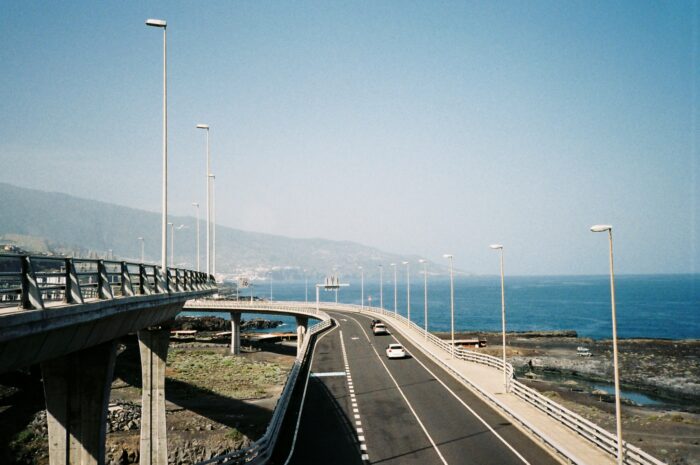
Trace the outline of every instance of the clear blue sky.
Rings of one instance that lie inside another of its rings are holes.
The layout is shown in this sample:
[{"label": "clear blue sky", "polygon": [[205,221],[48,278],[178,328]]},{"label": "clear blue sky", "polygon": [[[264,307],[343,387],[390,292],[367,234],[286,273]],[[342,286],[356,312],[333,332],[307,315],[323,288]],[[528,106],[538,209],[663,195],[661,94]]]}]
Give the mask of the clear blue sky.
[{"label": "clear blue sky", "polygon": [[508,271],[517,274],[607,273],[606,237],[587,232],[592,223],[615,225],[616,267],[622,273],[700,272],[699,163],[698,144],[698,1],[650,2],[412,2],[408,1],[306,2],[6,2],[0,13],[0,181],[160,211],[162,32],[144,25],[146,17],[168,20],[171,212],[193,215],[192,201],[204,202],[204,134],[193,126],[209,122],[220,223],[232,227],[292,236],[353,240],[394,252],[422,254],[435,261],[450,251],[457,267],[481,273],[497,273],[497,260],[488,243],[505,243]]}]

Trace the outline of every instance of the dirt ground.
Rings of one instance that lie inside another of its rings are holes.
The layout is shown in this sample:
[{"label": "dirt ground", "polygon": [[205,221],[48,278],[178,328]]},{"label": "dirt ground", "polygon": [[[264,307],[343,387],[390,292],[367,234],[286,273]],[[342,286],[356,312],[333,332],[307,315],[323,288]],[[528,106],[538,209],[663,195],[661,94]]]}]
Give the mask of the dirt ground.
[{"label": "dirt ground", "polygon": [[[171,342],[166,373],[166,418],[168,429],[169,463],[186,465],[217,455],[237,450],[262,436],[266,428],[295,356],[295,347],[277,344],[259,345],[247,348],[241,356],[231,356],[225,344],[189,342],[185,343]],[[42,384],[37,370],[4,374],[0,379],[0,464],[48,464],[47,442]],[[110,465],[124,465],[138,463],[141,391],[140,359],[136,337],[124,337],[119,347],[110,397],[110,417],[106,445],[106,463]]]}]

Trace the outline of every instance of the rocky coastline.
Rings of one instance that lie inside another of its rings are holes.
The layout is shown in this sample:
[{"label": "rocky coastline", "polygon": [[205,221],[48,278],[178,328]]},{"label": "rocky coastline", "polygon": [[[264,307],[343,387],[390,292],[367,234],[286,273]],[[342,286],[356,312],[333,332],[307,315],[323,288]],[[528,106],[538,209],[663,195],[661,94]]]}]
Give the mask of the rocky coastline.
[{"label": "rocky coastline", "polygon": [[[693,411],[693,405],[700,405],[700,340],[632,339],[619,339],[618,344],[621,384],[625,388],[646,393],[672,403],[686,404]],[[563,381],[572,380],[606,383],[613,379],[612,341],[578,337],[575,331],[507,333],[507,355],[520,377],[537,378],[545,373],[549,375],[559,375]],[[501,334],[493,332],[459,333],[456,338],[481,338],[487,340],[487,347],[472,350],[497,356],[502,355]],[[581,357],[577,354],[577,347],[588,348],[592,356]],[[438,333],[439,337],[449,338],[448,333]]]}]

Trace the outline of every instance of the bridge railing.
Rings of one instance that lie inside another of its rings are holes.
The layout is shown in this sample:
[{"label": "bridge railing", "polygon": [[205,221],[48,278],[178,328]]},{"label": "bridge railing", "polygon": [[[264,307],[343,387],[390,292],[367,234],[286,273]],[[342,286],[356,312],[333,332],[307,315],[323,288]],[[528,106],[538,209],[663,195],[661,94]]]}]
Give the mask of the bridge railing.
[{"label": "bridge railing", "polygon": [[[263,436],[247,448],[200,462],[196,465],[216,464],[221,465],[232,465],[247,464],[258,465],[267,463],[275,447],[284,418],[287,411],[292,394],[297,384],[299,375],[310,354],[310,341],[313,336],[332,326],[333,320],[324,312],[317,312],[313,309],[315,313],[322,321],[308,328],[307,335],[304,339],[301,350],[303,356],[297,357],[290,371],[281,394],[276,403],[271,420]],[[306,306],[285,305],[285,308],[294,308],[303,312],[311,310]],[[270,304],[271,309],[278,309],[281,307]]]},{"label": "bridge railing", "polygon": [[8,307],[17,305],[24,309],[44,309],[47,303],[62,302],[68,304],[80,304],[89,299],[111,299],[118,297],[195,291],[215,288],[216,284],[213,277],[201,272],[177,268],[167,268],[165,273],[161,267],[156,265],[122,261],[7,254],[0,254],[0,307]]},{"label": "bridge railing", "polygon": [[[506,363],[506,370],[510,392],[537,408],[611,455],[616,456],[617,452],[617,436],[566,408],[515,379],[512,364]],[[401,315],[381,308],[346,304],[332,304],[324,303],[324,307],[334,307],[371,312],[394,320],[417,331],[427,342],[449,354],[454,350],[455,358],[489,366],[503,371],[503,360],[489,355],[474,352],[466,349],[453,347],[451,343],[430,333]],[[468,380],[460,373],[452,369],[438,358],[439,362],[451,372],[478,390],[500,408],[507,412],[544,441],[556,449],[570,461],[574,463],[583,463],[567,451],[560,448],[556,442],[550,438],[543,432],[535,430],[527,419],[521,417],[491,395],[482,390]],[[623,441],[624,464],[633,465],[664,465],[664,463],[635,446]]]}]

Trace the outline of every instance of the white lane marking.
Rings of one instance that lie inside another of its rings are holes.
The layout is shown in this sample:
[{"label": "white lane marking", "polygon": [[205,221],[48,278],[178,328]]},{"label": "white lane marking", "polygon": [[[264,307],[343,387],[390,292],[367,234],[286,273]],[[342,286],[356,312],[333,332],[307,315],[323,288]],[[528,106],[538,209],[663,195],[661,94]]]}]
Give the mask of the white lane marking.
[{"label": "white lane marking", "polygon": [[[412,357],[416,361],[436,380],[473,415],[485,426],[509,449],[525,464],[530,465],[528,461],[510,444],[467,404],[452,390],[441,380],[419,359],[412,353],[408,352]],[[390,336],[398,343],[402,344],[394,335]]]},{"label": "white lane marking", "polygon": [[345,376],[345,372],[340,371],[342,372],[329,372],[315,373],[311,373],[310,377],[330,377]]},{"label": "white lane marking", "polygon": [[[295,428],[293,439],[288,456],[284,464],[284,465],[288,465],[291,459],[294,452],[295,447],[305,402],[307,392],[308,384],[310,378],[311,368],[316,351],[316,347],[315,346],[309,361],[309,369],[307,372],[307,376],[301,401],[299,412],[296,423]],[[335,325],[331,330],[324,333],[316,339],[316,345],[324,337],[337,329],[340,325]]]},{"label": "white lane marking", "polygon": [[443,464],[448,465],[448,462],[447,462],[429,433],[427,429],[408,400],[398,383],[391,373],[383,360],[377,351],[363,327],[354,317],[348,317],[351,319],[359,326],[370,344],[378,359],[391,379],[413,415],[436,452]]},{"label": "white lane marking", "polygon": [[351,337],[351,340],[359,340],[359,337],[353,336],[355,337]]},{"label": "white lane marking", "polygon": [[[346,381],[351,397],[353,415],[357,423],[360,423],[359,418],[360,420],[359,409],[355,397],[350,369],[342,329],[339,333],[340,335],[341,349],[347,375]],[[357,428],[356,433],[357,440],[360,447],[361,455],[363,461],[369,461],[369,457],[366,450],[365,439],[362,428]]]}]

